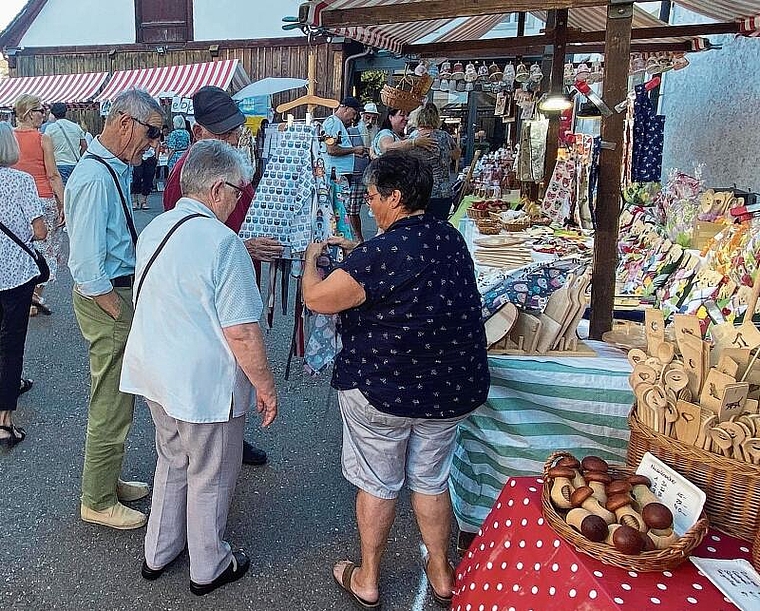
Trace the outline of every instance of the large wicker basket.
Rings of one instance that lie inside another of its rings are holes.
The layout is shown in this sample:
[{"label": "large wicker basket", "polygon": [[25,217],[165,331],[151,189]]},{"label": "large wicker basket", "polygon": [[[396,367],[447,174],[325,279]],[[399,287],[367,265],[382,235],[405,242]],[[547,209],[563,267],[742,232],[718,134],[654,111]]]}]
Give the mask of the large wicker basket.
[{"label": "large wicker basket", "polygon": [[[704,515],[678,540],[676,544],[665,550],[643,552],[637,555],[624,555],[610,545],[592,542],[567,524],[564,519],[551,503],[551,483],[547,473],[559,458],[572,455],[566,452],[554,452],[547,460],[544,467],[542,498],[542,508],[544,516],[549,525],[566,541],[572,545],[579,551],[595,558],[606,564],[627,570],[642,572],[662,571],[672,569],[683,563],[701,542],[708,530],[708,520]],[[635,473],[635,469],[625,466],[610,465],[610,475],[626,476]]]},{"label": "large wicker basket", "polygon": [[638,418],[635,405],[628,420],[631,433],[628,451],[628,464],[637,465],[645,453],[649,452],[680,473],[704,491],[707,496],[705,511],[712,526],[730,535],[752,542],[760,525],[759,515],[760,507],[760,466],[729,458],[686,444],[657,432],[642,424]]},{"label": "large wicker basket", "polygon": [[406,113],[409,113],[422,105],[423,100],[421,96],[413,92],[400,89],[386,84],[382,88],[380,92],[381,100],[386,107],[400,110]]},{"label": "large wicker basket", "polygon": [[752,553],[752,562],[756,570],[760,573],[760,529],[759,527],[753,544]]}]

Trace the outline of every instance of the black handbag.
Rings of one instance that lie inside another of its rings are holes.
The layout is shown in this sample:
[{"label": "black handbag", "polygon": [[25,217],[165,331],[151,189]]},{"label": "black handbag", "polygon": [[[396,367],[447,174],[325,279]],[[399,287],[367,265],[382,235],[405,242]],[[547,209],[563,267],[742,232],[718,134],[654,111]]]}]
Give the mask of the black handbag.
[{"label": "black handbag", "polygon": [[32,257],[38,267],[39,273],[35,280],[37,284],[45,283],[50,279],[50,269],[43,255],[35,248],[30,248],[25,244],[11,231],[0,221],[0,229],[4,233],[20,247]]}]

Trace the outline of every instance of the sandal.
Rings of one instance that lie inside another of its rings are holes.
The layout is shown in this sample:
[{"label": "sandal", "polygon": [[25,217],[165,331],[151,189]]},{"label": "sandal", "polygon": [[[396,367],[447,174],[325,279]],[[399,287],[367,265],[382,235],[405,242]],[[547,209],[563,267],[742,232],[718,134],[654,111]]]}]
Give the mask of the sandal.
[{"label": "sandal", "polygon": [[[425,568],[424,566],[425,575],[427,579],[429,588],[436,603],[446,608],[450,607],[453,597],[453,593],[450,592],[448,596],[440,595],[442,594],[437,593],[429,579],[427,571],[428,567],[429,559],[425,560]],[[449,565],[454,573],[456,569],[453,563],[449,562]]]},{"label": "sandal", "polygon": [[34,383],[33,380],[29,379],[21,378],[20,383],[19,396],[29,391],[32,387]]},{"label": "sandal", "polygon": [[[38,297],[35,295],[32,299],[32,308],[36,308],[37,311],[45,315],[51,315],[52,311],[45,303],[43,299]],[[30,316],[34,316],[30,312]]]},{"label": "sandal", "polygon": [[351,580],[353,573],[358,567],[352,561],[341,561],[346,563],[345,565],[339,581],[333,572],[333,577],[336,583],[345,591],[350,594],[358,607],[362,609],[379,609],[381,606],[381,602],[379,598],[375,602],[368,601],[357,595],[351,588]]},{"label": "sandal", "polygon": [[10,436],[0,438],[0,445],[6,445],[11,448],[25,439],[26,435],[24,429],[18,428],[13,425],[9,426],[0,426],[0,431],[6,431]]}]

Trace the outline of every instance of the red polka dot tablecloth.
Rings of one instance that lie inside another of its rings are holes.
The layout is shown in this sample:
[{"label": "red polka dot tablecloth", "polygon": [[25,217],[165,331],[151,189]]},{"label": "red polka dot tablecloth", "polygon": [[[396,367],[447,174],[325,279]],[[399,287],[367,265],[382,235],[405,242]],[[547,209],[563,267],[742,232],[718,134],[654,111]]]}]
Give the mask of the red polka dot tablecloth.
[{"label": "red polka dot tablecloth", "polygon": [[[736,609],[689,560],[671,571],[636,573],[607,565],[575,550],[572,546],[564,542],[544,520],[541,509],[542,479],[521,477],[509,479],[465,556],[457,568],[455,594],[451,609],[455,611],[542,611],[550,609],[596,611],[608,609],[661,609],[671,611],[691,609],[706,609],[719,611]],[[750,560],[750,544],[711,529],[693,555],[710,558],[741,558]]]}]

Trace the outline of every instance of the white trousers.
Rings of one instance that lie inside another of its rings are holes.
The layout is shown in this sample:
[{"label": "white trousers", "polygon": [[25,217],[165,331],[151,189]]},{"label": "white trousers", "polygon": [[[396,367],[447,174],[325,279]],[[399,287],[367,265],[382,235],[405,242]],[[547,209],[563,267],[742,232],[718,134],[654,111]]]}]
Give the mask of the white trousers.
[{"label": "white trousers", "polygon": [[158,457],[154,480],[152,503],[145,540],[145,560],[150,568],[159,569],[165,566],[180,554],[187,544],[190,561],[190,579],[199,584],[209,584],[226,569],[232,560],[230,545],[223,538],[230,506],[236,482],[241,466],[245,416],[234,418],[227,422],[198,424],[177,420],[166,414],[161,405],[147,400],[156,429],[156,445]]}]

